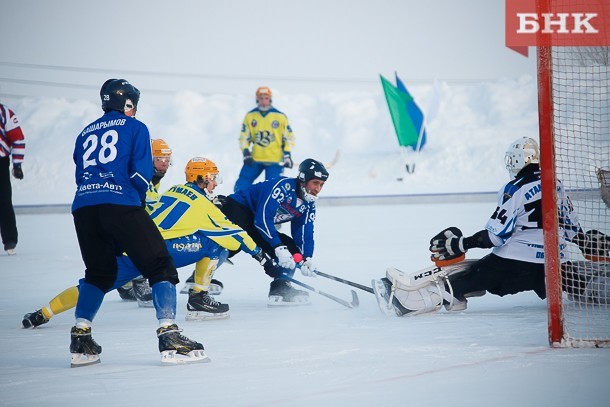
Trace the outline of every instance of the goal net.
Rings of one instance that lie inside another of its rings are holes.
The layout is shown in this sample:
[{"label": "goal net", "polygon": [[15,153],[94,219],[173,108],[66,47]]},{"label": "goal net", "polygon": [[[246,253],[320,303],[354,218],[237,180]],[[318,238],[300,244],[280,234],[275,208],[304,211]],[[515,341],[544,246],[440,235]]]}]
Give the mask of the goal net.
[{"label": "goal net", "polygon": [[[551,346],[610,347],[610,259],[606,257],[586,259],[576,245],[569,243],[565,248],[565,258],[560,258],[561,231],[563,227],[561,214],[563,209],[558,206],[556,192],[559,181],[567,193],[584,231],[597,230],[610,236],[610,47],[586,47],[553,46],[538,48],[538,73],[543,217],[549,322],[549,341]],[[572,273],[566,273],[566,261],[570,261]]]}]

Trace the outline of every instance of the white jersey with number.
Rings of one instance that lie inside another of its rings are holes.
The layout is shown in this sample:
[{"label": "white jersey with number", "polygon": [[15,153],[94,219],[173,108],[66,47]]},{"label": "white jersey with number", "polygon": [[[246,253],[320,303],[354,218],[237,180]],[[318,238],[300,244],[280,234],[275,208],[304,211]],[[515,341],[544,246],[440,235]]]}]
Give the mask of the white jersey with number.
[{"label": "white jersey with number", "polygon": [[[542,224],[542,214],[540,172],[537,165],[529,165],[520,172],[517,178],[507,183],[498,193],[498,203],[496,209],[488,221],[486,227],[494,244],[493,253],[500,257],[535,263],[544,263],[544,248]],[[557,192],[560,205],[559,214],[559,224],[565,226],[560,228],[560,247],[562,263],[565,256],[564,250],[566,245],[565,239],[571,240],[578,231],[578,221],[568,197],[559,183]]]}]

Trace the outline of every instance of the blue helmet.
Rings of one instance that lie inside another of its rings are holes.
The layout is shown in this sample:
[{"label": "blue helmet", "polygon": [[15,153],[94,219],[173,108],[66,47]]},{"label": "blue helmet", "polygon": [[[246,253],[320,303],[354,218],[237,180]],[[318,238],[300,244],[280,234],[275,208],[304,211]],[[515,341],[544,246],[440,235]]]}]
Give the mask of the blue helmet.
[{"label": "blue helmet", "polygon": [[140,91],[124,79],[108,79],[102,86],[100,90],[100,95],[102,103],[102,109],[106,112],[114,110],[124,113],[126,109],[126,104],[128,100],[133,104],[132,108],[137,109],[137,105],[140,97]]}]

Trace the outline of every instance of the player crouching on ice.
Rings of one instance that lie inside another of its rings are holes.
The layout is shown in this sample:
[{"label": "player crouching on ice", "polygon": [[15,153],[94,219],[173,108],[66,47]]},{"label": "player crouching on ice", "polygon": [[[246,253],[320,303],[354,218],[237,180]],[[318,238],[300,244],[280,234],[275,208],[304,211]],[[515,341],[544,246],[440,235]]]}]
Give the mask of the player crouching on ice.
[{"label": "player crouching on ice", "polygon": [[[469,237],[464,237],[459,228],[449,227],[432,238],[430,242],[430,248],[435,266],[409,274],[393,268],[387,269],[385,278],[373,281],[373,287],[381,309],[388,314],[394,312],[399,316],[437,312],[444,305],[447,311],[461,311],[467,308],[467,298],[481,296],[487,292],[500,296],[533,290],[542,300],[546,298],[539,157],[539,147],[532,138],[520,138],[511,144],[505,155],[505,165],[513,179],[503,186],[498,193],[498,203],[485,228]],[[557,192],[561,216],[562,252],[568,241],[576,244],[587,257],[610,258],[610,237],[598,231],[583,232],[565,191],[560,187]],[[610,268],[608,263],[597,263],[595,275],[583,275],[579,262],[562,261],[562,275],[565,291],[572,296],[584,296],[595,302],[610,302]],[[473,248],[493,248],[491,254],[476,260],[463,260],[467,250]],[[563,253],[561,259],[567,259]]]},{"label": "player crouching on ice", "polygon": [[[281,177],[257,183],[222,198],[222,210],[229,220],[243,228],[254,241],[274,262],[268,262],[264,271],[275,280],[271,282],[268,297],[268,306],[299,305],[309,304],[308,292],[295,289],[284,276],[292,277],[297,267],[304,276],[315,276],[316,267],[312,259],[314,251],[314,223],[316,216],[316,207],[315,202],[329,176],[329,172],[321,162],[308,158],[299,165],[297,178]],[[275,226],[284,223],[290,223],[291,236],[278,232]]]}]

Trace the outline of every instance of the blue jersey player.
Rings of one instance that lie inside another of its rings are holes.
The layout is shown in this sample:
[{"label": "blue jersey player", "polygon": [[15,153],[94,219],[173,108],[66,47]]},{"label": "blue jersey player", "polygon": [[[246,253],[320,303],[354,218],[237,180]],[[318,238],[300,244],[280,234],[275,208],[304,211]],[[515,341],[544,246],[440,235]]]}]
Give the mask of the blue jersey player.
[{"label": "blue jersey player", "polygon": [[[224,201],[221,209],[227,218],[245,230],[262,250],[275,260],[277,267],[272,267],[271,263],[267,263],[266,272],[275,279],[271,284],[269,295],[269,305],[292,305],[307,304],[309,300],[306,292],[294,289],[287,280],[281,278],[283,274],[293,276],[295,269],[295,258],[305,260],[300,268],[303,275],[314,276],[316,268],[312,260],[314,252],[314,223],[316,215],[316,207],[315,202],[329,175],[322,163],[311,158],[305,160],[300,164],[297,178],[282,177],[258,183],[229,195]],[[291,236],[279,233],[275,225],[290,222]]]},{"label": "blue jersey player", "polygon": [[177,271],[160,233],[144,207],[146,192],[153,175],[151,144],[149,132],[146,126],[135,118],[140,91],[124,79],[110,79],[103,84],[100,93],[104,115],[84,128],[76,139],[73,157],[76,165],[76,180],[77,188],[72,207],[75,228],[82,257],[86,267],[84,280],[81,284],[75,313],[76,323],[71,332],[71,342],[72,368],[100,362],[99,355],[102,349],[91,337],[91,324],[107,292],[112,289],[117,278],[117,255],[126,252],[144,277],[148,278],[153,291],[153,298],[159,322],[157,333],[162,362],[172,363],[210,360],[205,355],[203,345],[184,337],[175,323]]}]

